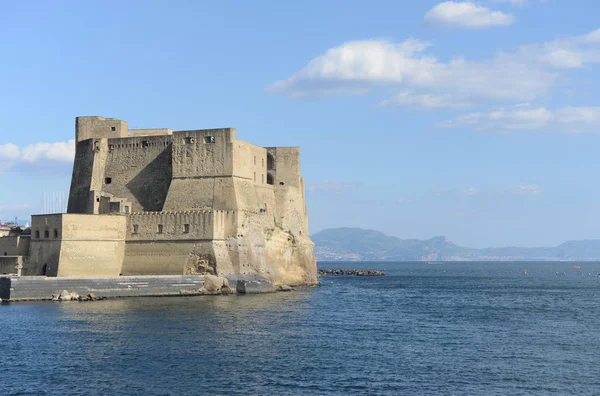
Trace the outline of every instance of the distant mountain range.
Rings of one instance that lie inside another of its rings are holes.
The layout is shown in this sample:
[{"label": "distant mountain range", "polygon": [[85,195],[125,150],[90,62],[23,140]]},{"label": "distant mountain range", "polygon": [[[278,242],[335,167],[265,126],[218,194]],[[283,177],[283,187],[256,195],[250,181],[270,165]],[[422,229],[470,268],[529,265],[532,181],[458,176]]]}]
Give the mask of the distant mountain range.
[{"label": "distant mountain range", "polygon": [[457,246],[444,237],[435,237],[427,240],[405,239],[389,236],[377,231],[354,228],[336,228],[323,230],[311,236],[315,246],[315,253],[319,261],[558,261],[593,261],[600,260],[600,240],[569,241],[555,247],[539,247],[534,248],[512,247],[474,249]]}]

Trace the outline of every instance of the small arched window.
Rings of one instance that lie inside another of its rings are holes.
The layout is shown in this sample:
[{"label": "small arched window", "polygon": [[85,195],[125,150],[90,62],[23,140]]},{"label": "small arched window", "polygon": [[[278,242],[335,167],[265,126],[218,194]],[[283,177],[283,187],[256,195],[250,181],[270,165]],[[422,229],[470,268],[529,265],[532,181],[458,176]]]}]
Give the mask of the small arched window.
[{"label": "small arched window", "polygon": [[273,176],[271,174],[267,174],[267,184],[272,185],[274,184]]},{"label": "small arched window", "polygon": [[47,230],[44,231],[44,236],[46,239],[49,238],[49,231]]},{"label": "small arched window", "polygon": [[40,239],[40,232],[41,231],[37,230],[35,232],[35,237],[36,239]]},{"label": "small arched window", "polygon": [[56,229],[54,229],[54,238],[57,239],[58,237],[58,230]]},{"label": "small arched window", "polygon": [[272,155],[271,154],[267,154],[267,169],[269,170],[273,170],[275,166],[274,161],[274,159]]}]

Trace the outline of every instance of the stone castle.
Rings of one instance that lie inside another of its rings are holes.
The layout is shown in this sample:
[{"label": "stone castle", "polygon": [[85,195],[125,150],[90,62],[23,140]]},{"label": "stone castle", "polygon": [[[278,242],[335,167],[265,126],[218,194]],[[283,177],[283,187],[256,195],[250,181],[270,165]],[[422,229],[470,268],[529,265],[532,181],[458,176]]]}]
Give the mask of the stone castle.
[{"label": "stone castle", "polygon": [[297,147],[261,147],[236,139],[236,129],[184,130],[156,129],[130,130],[126,121],[99,117],[77,117],[76,122],[76,151],[67,214],[33,215],[30,241],[16,240],[14,262],[22,275],[44,275],[52,277],[110,277],[124,275],[178,275],[211,274],[222,276],[234,274],[258,274],[277,284],[316,284],[316,262],[308,230],[303,178],[300,173],[300,153]]}]

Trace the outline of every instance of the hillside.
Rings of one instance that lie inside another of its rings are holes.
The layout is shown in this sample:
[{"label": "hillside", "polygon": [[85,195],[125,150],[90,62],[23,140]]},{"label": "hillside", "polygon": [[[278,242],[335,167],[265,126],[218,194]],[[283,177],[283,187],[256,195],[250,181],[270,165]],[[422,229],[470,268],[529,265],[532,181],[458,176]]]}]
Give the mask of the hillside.
[{"label": "hillside", "polygon": [[510,247],[475,249],[457,246],[444,237],[435,237],[427,240],[405,239],[389,236],[377,231],[357,228],[338,228],[324,230],[311,236],[314,243],[316,256],[321,261],[489,261],[554,260],[583,261],[600,260],[600,240],[569,241],[555,247],[542,247],[536,248]]}]

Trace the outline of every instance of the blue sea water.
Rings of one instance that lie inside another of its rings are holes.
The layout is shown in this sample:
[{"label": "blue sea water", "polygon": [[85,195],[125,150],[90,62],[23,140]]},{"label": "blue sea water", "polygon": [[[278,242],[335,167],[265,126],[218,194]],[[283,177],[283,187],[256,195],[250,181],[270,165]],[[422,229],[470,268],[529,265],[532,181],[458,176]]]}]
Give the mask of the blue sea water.
[{"label": "blue sea water", "polygon": [[570,263],[451,263],[436,265],[417,263],[319,263],[320,268],[369,268],[386,270],[386,277],[322,277],[321,286],[268,295],[144,298],[68,303],[16,303],[0,306],[0,395],[161,395],[234,394],[345,395],[600,395],[600,263],[581,263],[579,270]]}]

